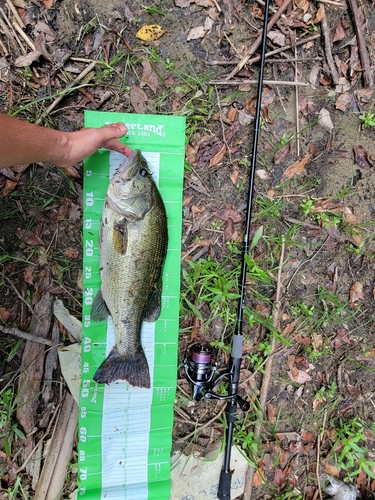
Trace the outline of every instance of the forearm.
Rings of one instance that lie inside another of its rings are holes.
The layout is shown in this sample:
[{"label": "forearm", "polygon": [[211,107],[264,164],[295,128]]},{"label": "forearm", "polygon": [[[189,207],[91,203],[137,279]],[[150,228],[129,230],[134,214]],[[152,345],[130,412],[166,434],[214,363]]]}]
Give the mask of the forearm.
[{"label": "forearm", "polygon": [[0,114],[0,168],[17,164],[40,162],[46,162],[53,163],[64,155],[64,150],[68,147],[69,137],[68,133],[63,132],[35,125],[28,122],[4,115]]}]

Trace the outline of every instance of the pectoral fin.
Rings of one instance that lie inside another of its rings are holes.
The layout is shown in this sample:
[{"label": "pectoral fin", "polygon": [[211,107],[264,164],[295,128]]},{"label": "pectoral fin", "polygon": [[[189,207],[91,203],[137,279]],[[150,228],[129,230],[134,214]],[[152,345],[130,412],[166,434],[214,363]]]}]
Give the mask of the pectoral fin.
[{"label": "pectoral fin", "polygon": [[143,320],[147,322],[154,322],[159,318],[161,311],[161,296],[162,292],[161,288],[161,284],[159,284],[156,289],[153,293],[147,306]]},{"label": "pectoral fin", "polygon": [[124,217],[122,220],[114,224],[113,229],[113,240],[114,248],[117,253],[121,255],[125,254],[127,250],[128,239],[127,222]]},{"label": "pectoral fin", "polygon": [[103,321],[107,319],[110,314],[110,313],[106,304],[103,298],[101,290],[99,290],[93,302],[91,312],[91,319],[94,321]]}]

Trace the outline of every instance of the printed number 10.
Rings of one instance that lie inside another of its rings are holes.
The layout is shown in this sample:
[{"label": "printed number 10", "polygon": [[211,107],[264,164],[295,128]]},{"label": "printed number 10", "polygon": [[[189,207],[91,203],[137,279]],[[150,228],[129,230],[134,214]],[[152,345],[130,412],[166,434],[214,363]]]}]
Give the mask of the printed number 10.
[{"label": "printed number 10", "polygon": [[86,193],[86,206],[88,207],[92,207],[94,204],[94,196],[93,191],[90,191]]}]

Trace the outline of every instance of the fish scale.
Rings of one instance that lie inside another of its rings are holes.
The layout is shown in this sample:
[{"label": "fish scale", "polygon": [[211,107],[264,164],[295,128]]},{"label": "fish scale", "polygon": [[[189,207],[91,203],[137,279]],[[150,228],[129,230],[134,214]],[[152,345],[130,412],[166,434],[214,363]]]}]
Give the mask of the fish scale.
[{"label": "fish scale", "polygon": [[109,383],[119,379],[126,380],[133,386],[150,387],[150,377],[147,361],[142,348],[140,334],[143,321],[155,321],[160,314],[161,292],[161,274],[167,246],[167,221],[163,201],[147,167],[147,163],[139,151],[135,151],[131,157],[120,167],[112,179],[108,189],[102,215],[99,246],[100,256],[101,289],[94,301],[92,311],[92,320],[103,320],[110,314],[113,320],[116,342],[114,348],[95,374],[93,379],[100,383]]}]

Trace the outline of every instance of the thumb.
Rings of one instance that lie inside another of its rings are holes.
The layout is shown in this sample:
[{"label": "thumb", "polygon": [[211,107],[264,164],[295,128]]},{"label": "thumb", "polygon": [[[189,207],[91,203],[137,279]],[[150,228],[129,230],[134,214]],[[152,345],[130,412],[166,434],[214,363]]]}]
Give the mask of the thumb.
[{"label": "thumb", "polygon": [[100,131],[101,135],[102,144],[107,141],[111,139],[117,139],[122,137],[126,134],[128,130],[124,123],[120,122],[116,122],[118,123],[109,124],[99,128],[98,131]]}]

